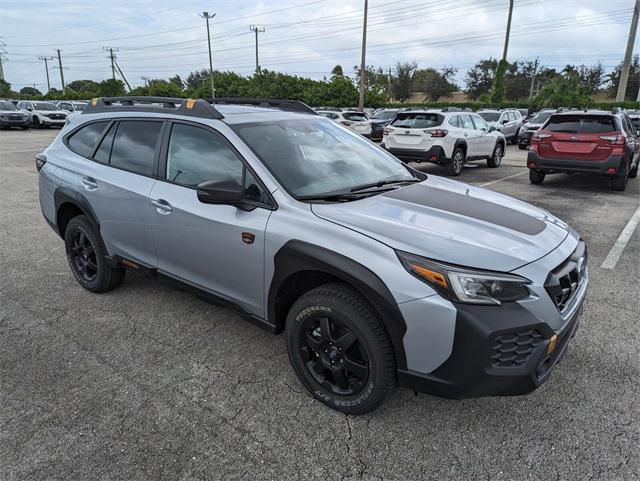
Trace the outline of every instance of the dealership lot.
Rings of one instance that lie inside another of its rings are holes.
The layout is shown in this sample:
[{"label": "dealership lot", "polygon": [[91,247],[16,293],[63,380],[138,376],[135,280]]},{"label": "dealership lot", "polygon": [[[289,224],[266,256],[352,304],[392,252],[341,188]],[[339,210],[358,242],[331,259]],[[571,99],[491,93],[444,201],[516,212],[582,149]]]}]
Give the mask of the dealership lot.
[{"label": "dealership lot", "polygon": [[[483,162],[463,170],[460,180],[508,194],[547,209],[575,227],[589,244],[591,284],[581,325],[565,359],[542,388],[526,397],[449,401],[399,390],[377,412],[356,418],[331,411],[306,394],[288,364],[283,337],[274,337],[240,319],[236,314],[165,286],[149,275],[129,275],[121,288],[103,295],[90,294],[79,286],[68,269],[62,242],[45,223],[39,210],[34,155],[44,149],[58,130],[0,132],[0,442],[0,471],[3,479],[401,479],[631,479],[640,477],[640,423],[637,400],[640,396],[640,368],[637,300],[638,296],[640,240],[636,230],[613,270],[600,267],[639,205],[640,181],[631,180],[625,193],[611,192],[600,178],[550,176],[541,187],[530,185],[524,168],[526,153],[510,146],[501,168],[488,169]],[[436,175],[443,171],[429,164],[422,169]]]}]

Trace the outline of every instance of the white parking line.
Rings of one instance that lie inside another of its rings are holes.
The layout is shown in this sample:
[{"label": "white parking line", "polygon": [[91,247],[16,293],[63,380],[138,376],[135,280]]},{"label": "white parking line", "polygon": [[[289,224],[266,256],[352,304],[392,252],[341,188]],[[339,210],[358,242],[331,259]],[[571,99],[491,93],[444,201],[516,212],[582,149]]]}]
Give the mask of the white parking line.
[{"label": "white parking line", "polygon": [[604,269],[614,269],[633,233],[640,222],[640,206],[639,206],[626,225],[600,267]]},{"label": "white parking line", "polygon": [[519,172],[521,173],[514,174],[488,182],[478,185],[481,187],[485,187],[502,181],[517,177],[528,173],[528,169],[523,172]]}]

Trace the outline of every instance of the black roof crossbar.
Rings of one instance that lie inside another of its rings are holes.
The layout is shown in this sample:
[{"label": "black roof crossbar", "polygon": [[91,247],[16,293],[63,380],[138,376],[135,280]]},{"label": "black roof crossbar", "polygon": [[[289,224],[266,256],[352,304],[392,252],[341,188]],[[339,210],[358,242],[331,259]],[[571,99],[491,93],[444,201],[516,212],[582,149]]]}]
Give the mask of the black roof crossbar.
[{"label": "black roof crossbar", "polygon": [[143,112],[166,113],[170,112],[180,115],[212,119],[222,119],[225,117],[210,103],[201,99],[196,100],[192,99],[161,97],[139,96],[109,97],[93,98],[82,112],[82,114],[88,114],[104,112]]},{"label": "black roof crossbar", "polygon": [[295,100],[279,99],[253,98],[235,98],[209,98],[205,100],[212,104],[248,105],[253,106],[279,109],[279,110],[319,115],[313,109],[303,102]]}]

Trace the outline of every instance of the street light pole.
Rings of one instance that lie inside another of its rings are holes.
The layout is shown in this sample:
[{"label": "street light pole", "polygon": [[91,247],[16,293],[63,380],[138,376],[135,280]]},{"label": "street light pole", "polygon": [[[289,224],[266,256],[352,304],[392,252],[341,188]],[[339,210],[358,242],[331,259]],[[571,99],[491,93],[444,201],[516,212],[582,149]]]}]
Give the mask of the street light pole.
[{"label": "street light pole", "polygon": [[48,89],[47,91],[48,93],[51,89],[50,84],[50,80],[48,68],[48,60],[53,60],[53,57],[49,57],[43,56],[44,57],[39,57],[39,59],[44,61],[45,65],[46,76]]},{"label": "street light pole", "polygon": [[211,94],[212,98],[215,98],[215,87],[213,74],[212,57],[212,53],[210,36],[210,32],[209,19],[212,19],[217,14],[209,14],[206,10],[201,16],[206,19],[207,34],[208,40],[209,63],[210,65],[210,76]]}]

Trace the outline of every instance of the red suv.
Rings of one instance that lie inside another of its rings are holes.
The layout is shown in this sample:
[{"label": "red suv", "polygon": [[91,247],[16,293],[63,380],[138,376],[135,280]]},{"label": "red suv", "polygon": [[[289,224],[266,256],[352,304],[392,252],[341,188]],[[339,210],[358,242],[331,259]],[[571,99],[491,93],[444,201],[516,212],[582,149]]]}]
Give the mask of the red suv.
[{"label": "red suv", "polygon": [[552,115],[538,132],[533,135],[527,161],[530,181],[535,184],[541,184],[549,173],[590,173],[606,176],[612,189],[618,191],[625,190],[628,179],[637,177],[640,158],[640,139],[636,130],[627,114],[616,110],[612,112],[594,110],[581,112],[572,111]]}]

